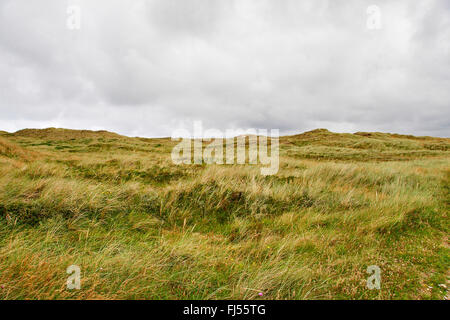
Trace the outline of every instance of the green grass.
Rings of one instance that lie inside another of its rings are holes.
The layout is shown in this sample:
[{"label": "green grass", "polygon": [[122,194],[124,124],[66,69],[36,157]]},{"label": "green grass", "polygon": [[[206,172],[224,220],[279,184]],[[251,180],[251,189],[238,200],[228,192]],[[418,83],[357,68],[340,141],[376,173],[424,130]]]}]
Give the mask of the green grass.
[{"label": "green grass", "polygon": [[[13,134],[0,132],[0,298],[5,299],[444,299],[447,295],[449,265],[450,139],[380,133],[337,134],[321,129],[280,139],[280,169],[277,175],[264,177],[256,165],[174,165],[169,154],[176,143],[166,139],[130,138],[107,132],[81,131],[51,128],[43,130],[23,130]],[[72,264],[80,265],[82,274],[82,290],[68,290],[66,268]],[[370,264],[381,267],[381,290],[366,289],[367,268]]]}]

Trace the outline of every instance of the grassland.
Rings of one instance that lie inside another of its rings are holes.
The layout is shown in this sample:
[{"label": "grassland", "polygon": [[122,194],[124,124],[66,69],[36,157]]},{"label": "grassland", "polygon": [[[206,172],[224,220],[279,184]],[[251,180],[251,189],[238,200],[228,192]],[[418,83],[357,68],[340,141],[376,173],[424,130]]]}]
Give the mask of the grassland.
[{"label": "grassland", "polygon": [[[257,165],[174,165],[169,154],[176,143],[166,139],[130,138],[107,132],[78,131],[59,129],[29,130],[14,133],[0,132],[0,299],[445,299],[448,294],[449,259],[450,139],[375,133],[338,134],[322,129],[280,139],[280,169],[277,175],[263,177]],[[82,290],[68,290],[66,268],[73,264],[81,266]],[[368,290],[366,286],[368,265],[378,265],[381,269],[381,290]]]}]

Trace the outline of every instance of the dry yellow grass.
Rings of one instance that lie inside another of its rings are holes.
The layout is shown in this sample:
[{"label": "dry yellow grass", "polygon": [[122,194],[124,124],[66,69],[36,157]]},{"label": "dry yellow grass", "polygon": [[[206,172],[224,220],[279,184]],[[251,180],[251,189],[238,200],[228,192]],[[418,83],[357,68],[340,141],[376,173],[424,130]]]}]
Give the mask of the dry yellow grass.
[{"label": "dry yellow grass", "polygon": [[[0,156],[0,298],[8,299],[305,299],[442,299],[448,292],[438,284],[445,283],[449,267],[449,250],[443,239],[448,235],[448,217],[450,168],[449,139],[405,136],[380,133],[335,134],[322,129],[280,139],[280,170],[276,176],[262,177],[257,165],[173,165],[170,154],[175,143],[167,139],[128,138],[110,133],[49,129],[20,131],[14,134],[1,134]],[[82,290],[66,290],[66,268],[74,263],[82,269]],[[366,267],[377,264],[382,270],[382,290],[368,290]]]}]

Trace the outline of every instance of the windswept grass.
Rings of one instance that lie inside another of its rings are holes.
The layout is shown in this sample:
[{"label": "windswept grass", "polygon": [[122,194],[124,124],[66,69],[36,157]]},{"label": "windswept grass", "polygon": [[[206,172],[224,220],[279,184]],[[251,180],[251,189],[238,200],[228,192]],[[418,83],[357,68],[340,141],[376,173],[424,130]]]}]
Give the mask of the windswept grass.
[{"label": "windswept grass", "polygon": [[[377,133],[339,134],[320,129],[294,136],[282,137],[280,141],[280,169],[277,175],[264,177],[256,165],[174,165],[169,155],[175,143],[167,139],[130,138],[106,132],[81,131],[51,128],[43,130],[23,130],[13,134],[2,133],[0,139],[0,298],[7,299],[443,299],[447,294],[449,267],[449,220],[450,182],[449,139]],[[73,264],[82,267],[82,290],[68,290],[66,268]],[[371,264],[381,267],[381,290],[366,289],[367,269]]]},{"label": "windswept grass", "polygon": [[23,161],[29,161],[35,159],[38,155],[38,153],[33,151],[27,150],[5,139],[0,137],[0,157],[14,158]]}]

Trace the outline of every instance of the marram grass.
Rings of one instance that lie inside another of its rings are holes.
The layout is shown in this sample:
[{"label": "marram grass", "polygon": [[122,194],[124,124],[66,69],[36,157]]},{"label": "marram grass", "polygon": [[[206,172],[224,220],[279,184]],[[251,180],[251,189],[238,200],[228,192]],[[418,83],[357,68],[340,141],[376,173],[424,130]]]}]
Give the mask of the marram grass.
[{"label": "marram grass", "polygon": [[[448,294],[449,259],[450,139],[374,133],[336,134],[322,129],[280,139],[280,170],[276,176],[261,176],[257,165],[173,165],[169,154],[176,143],[166,139],[130,138],[111,133],[57,129],[40,130],[23,130],[13,134],[2,132],[0,138],[0,298],[5,299],[445,299]],[[366,268],[375,264],[381,268],[381,290],[368,290]],[[81,290],[68,290],[66,268],[77,264],[81,269]]]}]

